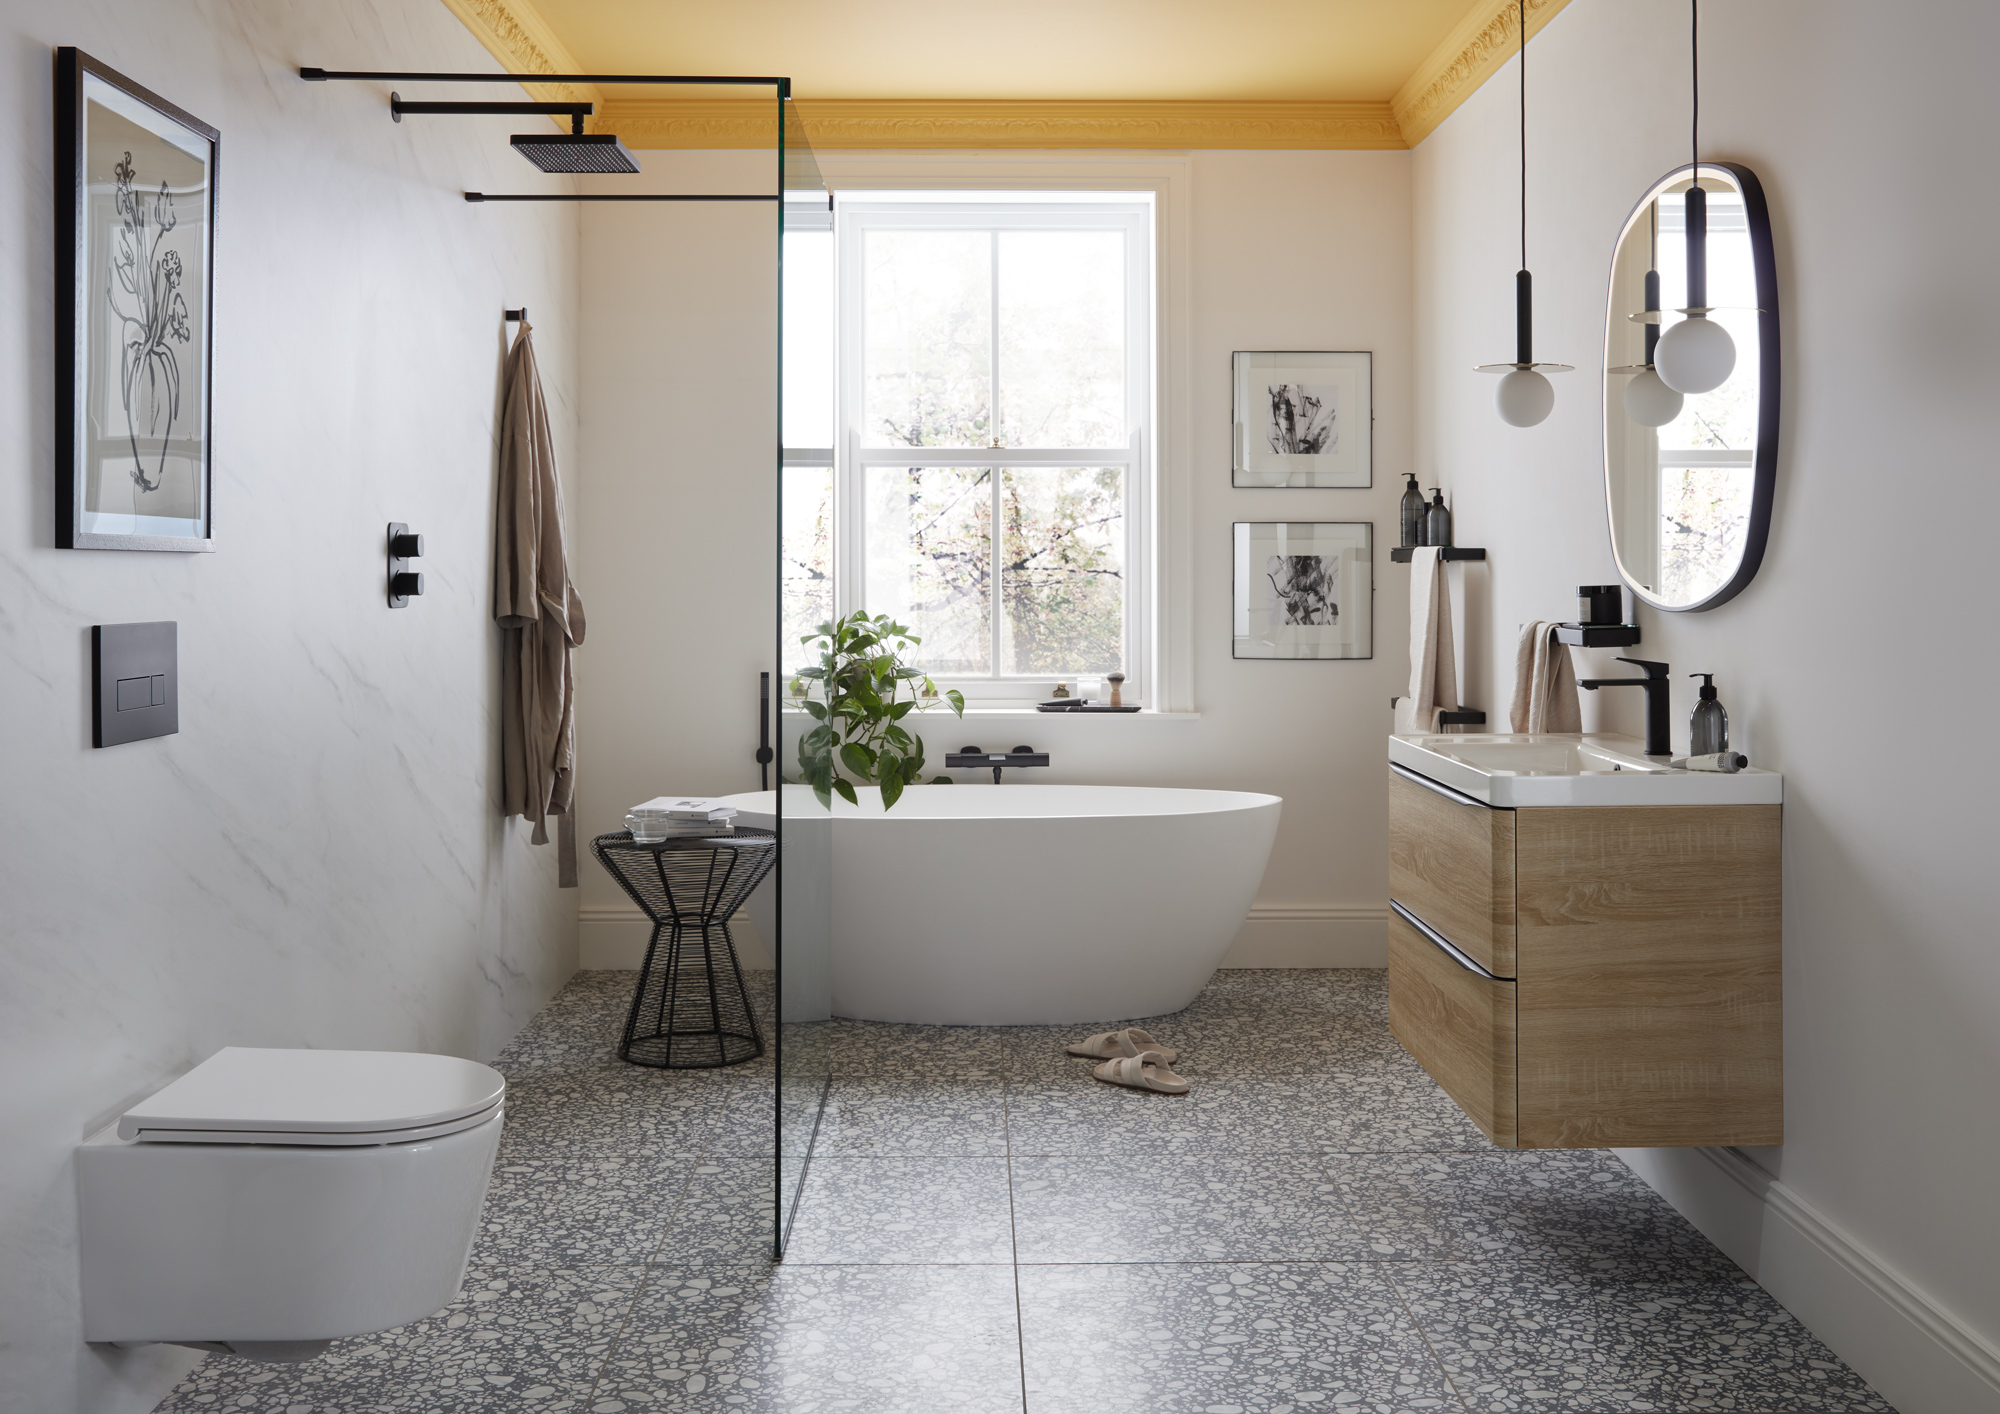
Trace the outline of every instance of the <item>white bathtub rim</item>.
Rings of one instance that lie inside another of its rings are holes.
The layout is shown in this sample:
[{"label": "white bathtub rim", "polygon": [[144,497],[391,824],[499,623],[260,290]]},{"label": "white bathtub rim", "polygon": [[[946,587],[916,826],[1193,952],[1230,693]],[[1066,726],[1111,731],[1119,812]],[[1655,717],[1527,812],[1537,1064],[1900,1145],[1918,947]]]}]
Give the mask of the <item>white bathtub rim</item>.
[{"label": "white bathtub rim", "polygon": [[[907,788],[895,807],[884,812],[879,805],[879,788],[860,789],[862,804],[853,806],[836,797],[831,818],[837,821],[934,821],[958,819],[990,821],[1035,820],[1121,820],[1255,811],[1283,805],[1283,797],[1264,793],[1188,787],[1022,783],[1001,785],[956,783],[950,786],[916,785]],[[776,791],[746,792],[721,798],[748,817],[774,818]],[[924,807],[947,800],[971,806],[973,810],[931,813]],[[1155,808],[1105,809],[1112,800],[1139,806],[1151,803]],[[786,792],[808,792],[807,786],[787,783]],[[992,808],[996,803],[1004,806],[1001,812],[982,814],[972,811]],[[816,803],[809,811],[786,817],[818,816]],[[1004,808],[1019,804],[1026,809]]]}]

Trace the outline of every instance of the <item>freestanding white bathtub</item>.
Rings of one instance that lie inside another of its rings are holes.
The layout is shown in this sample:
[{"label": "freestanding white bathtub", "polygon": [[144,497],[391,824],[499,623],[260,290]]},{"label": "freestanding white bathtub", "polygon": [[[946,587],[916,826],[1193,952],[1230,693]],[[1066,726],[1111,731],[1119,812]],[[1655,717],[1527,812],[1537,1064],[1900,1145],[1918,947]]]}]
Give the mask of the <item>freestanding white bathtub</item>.
[{"label": "freestanding white bathtub", "polygon": [[[1245,920],[1272,847],[1283,801],[1272,795],[1190,789],[1019,784],[912,786],[888,813],[866,792],[858,809],[837,800],[832,826],[830,1001],[833,1015],[867,1020],[945,1024],[1047,1024],[1153,1016],[1188,1006],[1216,969]],[[776,802],[774,792],[732,796],[744,824],[768,824]],[[770,889],[750,905],[760,932],[772,937]],[[816,809],[805,786],[784,787],[801,795],[797,815]]]}]

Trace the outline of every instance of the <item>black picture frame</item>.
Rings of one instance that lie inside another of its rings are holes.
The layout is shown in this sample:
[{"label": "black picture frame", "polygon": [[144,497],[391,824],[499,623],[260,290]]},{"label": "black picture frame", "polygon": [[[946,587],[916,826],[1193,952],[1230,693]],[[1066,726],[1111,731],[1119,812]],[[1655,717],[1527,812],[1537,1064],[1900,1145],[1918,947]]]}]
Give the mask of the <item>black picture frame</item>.
[{"label": "black picture frame", "polygon": [[[1374,522],[1366,521],[1238,522],[1232,522],[1232,659],[1239,661],[1365,661],[1373,658]],[[1277,584],[1269,569],[1280,559],[1309,566],[1316,579]],[[1281,604],[1297,598],[1305,603],[1303,613],[1286,612],[1283,625],[1271,621],[1274,596]],[[1341,559],[1337,580],[1323,575],[1325,557],[1331,552]]]},{"label": "black picture frame", "polygon": [[[215,247],[220,139],[219,130],[72,46],[54,54],[54,143],[56,412],[54,544],[60,549],[213,551],[213,332]],[[111,175],[93,170],[123,138],[135,141]],[[175,180],[198,171],[198,188]],[[106,129],[93,144],[92,120]]]},{"label": "black picture frame", "polygon": [[[1232,351],[1232,486],[1241,489],[1368,489],[1373,487],[1373,355],[1371,350]],[[1282,451],[1279,443],[1332,438],[1326,449]]]}]

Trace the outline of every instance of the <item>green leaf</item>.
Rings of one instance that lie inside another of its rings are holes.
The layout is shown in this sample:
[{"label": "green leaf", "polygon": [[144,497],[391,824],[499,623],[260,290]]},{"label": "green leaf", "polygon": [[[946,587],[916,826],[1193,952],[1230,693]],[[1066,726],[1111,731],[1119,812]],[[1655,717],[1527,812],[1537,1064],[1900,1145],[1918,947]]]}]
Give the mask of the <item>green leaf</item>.
[{"label": "green leaf", "polygon": [[884,739],[907,750],[913,745],[914,739],[909,732],[902,728],[891,724],[884,732]]},{"label": "green leaf", "polygon": [[873,778],[877,754],[859,743],[849,742],[840,748],[840,760],[854,773],[865,781]]},{"label": "green leaf", "polygon": [[936,785],[950,785],[955,784],[954,780],[949,777],[940,775],[932,779],[929,783]]},{"label": "green leaf", "polygon": [[843,778],[835,778],[832,782],[832,788],[845,799],[848,803],[858,805],[858,799],[854,787]]},{"label": "green leaf", "polygon": [[893,775],[884,779],[881,785],[881,795],[885,811],[892,807],[901,796],[904,785],[903,778],[899,775]]},{"label": "green leaf", "polygon": [[808,699],[803,705],[809,716],[818,721],[826,721],[828,714],[828,710],[825,705]]},{"label": "green leaf", "polygon": [[964,696],[959,690],[948,690],[944,695],[958,717],[962,718],[964,711]]},{"label": "green leaf", "polygon": [[902,760],[899,764],[898,776],[902,783],[914,783],[921,772],[923,765],[922,757],[913,757]]}]

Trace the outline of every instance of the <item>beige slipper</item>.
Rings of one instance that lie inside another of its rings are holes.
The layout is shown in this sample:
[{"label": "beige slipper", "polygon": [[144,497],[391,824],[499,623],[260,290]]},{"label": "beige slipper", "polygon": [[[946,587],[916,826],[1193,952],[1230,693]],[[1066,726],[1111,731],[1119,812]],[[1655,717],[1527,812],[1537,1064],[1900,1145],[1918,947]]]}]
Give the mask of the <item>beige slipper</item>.
[{"label": "beige slipper", "polygon": [[1153,1093],[1183,1096],[1189,1094],[1190,1084],[1171,1070],[1163,1052],[1152,1050],[1134,1056],[1112,1059],[1093,1069],[1093,1078],[1106,1083]]},{"label": "beige slipper", "polygon": [[1097,1034],[1066,1048],[1068,1055],[1096,1059],[1130,1058],[1145,1052],[1154,1052],[1170,1065],[1178,1059],[1178,1052],[1157,1043],[1145,1030],[1130,1026],[1121,1030]]}]

